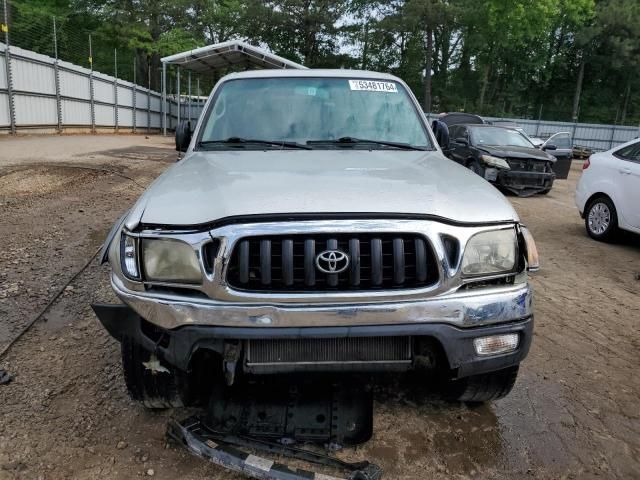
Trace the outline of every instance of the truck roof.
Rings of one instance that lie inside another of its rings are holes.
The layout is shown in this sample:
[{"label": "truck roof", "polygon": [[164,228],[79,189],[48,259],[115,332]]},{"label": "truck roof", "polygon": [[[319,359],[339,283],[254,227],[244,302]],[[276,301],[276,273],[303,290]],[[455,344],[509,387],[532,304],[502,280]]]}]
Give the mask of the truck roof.
[{"label": "truck roof", "polygon": [[318,77],[350,78],[380,80],[389,80],[403,82],[397,77],[390,74],[371,71],[359,70],[335,69],[263,69],[261,70],[252,70],[232,73],[222,78],[225,80],[231,79],[250,78],[299,77],[311,78]]}]

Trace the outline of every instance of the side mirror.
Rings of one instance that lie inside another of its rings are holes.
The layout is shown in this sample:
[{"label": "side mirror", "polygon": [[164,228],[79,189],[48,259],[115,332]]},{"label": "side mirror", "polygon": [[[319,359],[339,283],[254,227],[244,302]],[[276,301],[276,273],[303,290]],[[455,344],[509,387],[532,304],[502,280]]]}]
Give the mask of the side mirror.
[{"label": "side mirror", "polygon": [[192,136],[190,121],[183,121],[177,126],[175,133],[175,138],[176,150],[180,152],[184,152],[188,149]]},{"label": "side mirror", "polygon": [[557,146],[552,144],[547,144],[549,145],[544,145],[542,148],[542,150],[546,151],[547,150],[552,150],[552,151],[557,149]]},{"label": "side mirror", "polygon": [[436,139],[439,145],[442,149],[449,149],[449,130],[447,125],[443,122],[438,120],[434,120],[432,124],[432,129]]},{"label": "side mirror", "polygon": [[466,147],[469,146],[469,141],[465,138],[459,137],[454,140],[454,142],[458,144]]}]

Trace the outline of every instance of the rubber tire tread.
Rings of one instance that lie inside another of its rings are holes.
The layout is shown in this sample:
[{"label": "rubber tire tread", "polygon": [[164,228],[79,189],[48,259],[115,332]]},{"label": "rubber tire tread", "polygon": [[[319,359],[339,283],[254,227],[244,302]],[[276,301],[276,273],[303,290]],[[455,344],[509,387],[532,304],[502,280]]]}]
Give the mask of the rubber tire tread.
[{"label": "rubber tire tread", "polygon": [[477,403],[500,399],[509,394],[515,384],[519,368],[519,366],[516,366],[493,372],[471,376],[452,382],[452,387],[450,391],[450,398],[456,401]]},{"label": "rubber tire tread", "polygon": [[150,359],[151,354],[129,338],[123,338],[121,344],[122,365],[126,387],[131,398],[141,403],[148,409],[163,409],[183,407],[184,403],[181,394],[181,377],[172,366],[162,364],[170,373],[163,372],[153,373],[142,364]]},{"label": "rubber tire tread", "polygon": [[[588,235],[596,241],[608,242],[615,239],[615,237],[618,232],[618,220],[617,211],[613,202],[608,196],[600,195],[591,200],[585,210],[585,227]],[[609,227],[603,234],[599,235],[592,232],[589,228],[589,213],[594,204],[599,203],[599,202],[604,203],[609,209],[611,217]]]}]

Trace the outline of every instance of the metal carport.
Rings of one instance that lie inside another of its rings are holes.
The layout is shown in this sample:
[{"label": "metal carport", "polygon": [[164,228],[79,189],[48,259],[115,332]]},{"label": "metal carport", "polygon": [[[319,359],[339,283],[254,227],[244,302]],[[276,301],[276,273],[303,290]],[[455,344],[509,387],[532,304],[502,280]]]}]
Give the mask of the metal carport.
[{"label": "metal carport", "polygon": [[167,124],[167,85],[166,74],[168,65],[175,65],[177,69],[178,115],[178,123],[180,119],[180,68],[189,71],[189,97],[191,97],[191,83],[190,78],[191,72],[200,73],[214,73],[221,70],[226,71],[230,69],[240,70],[255,69],[306,69],[307,67],[269,52],[262,48],[250,45],[242,41],[232,40],[187,51],[162,58],[162,124],[163,132],[166,136]]}]

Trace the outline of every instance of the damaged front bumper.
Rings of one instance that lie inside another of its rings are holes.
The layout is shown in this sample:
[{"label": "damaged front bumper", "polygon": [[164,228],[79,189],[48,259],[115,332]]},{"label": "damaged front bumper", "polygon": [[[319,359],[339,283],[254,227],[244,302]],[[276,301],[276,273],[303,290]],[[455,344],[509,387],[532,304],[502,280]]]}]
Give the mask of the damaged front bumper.
[{"label": "damaged front bumper", "polygon": [[[465,291],[450,296],[407,302],[337,306],[247,305],[227,305],[203,299],[184,301],[151,299],[140,294],[117,292],[131,306],[94,305],[94,309],[107,330],[116,338],[128,337],[177,368],[186,371],[195,352],[201,349],[213,351],[224,355],[229,344],[238,345],[242,351],[253,341],[264,341],[401,337],[434,340],[441,346],[449,368],[457,378],[503,369],[520,363],[528,353],[533,331],[532,293],[528,284],[518,286]],[[504,354],[486,357],[476,354],[474,343],[475,338],[513,333],[520,335],[517,350]],[[400,363],[362,362],[343,363],[338,367],[342,370],[387,371],[401,367]],[[318,371],[319,362],[297,363],[292,370]],[[414,368],[417,360],[413,357],[402,369]],[[164,324],[180,326],[164,329]],[[243,367],[250,372],[250,364]]]},{"label": "damaged front bumper", "polygon": [[463,328],[505,323],[525,318],[533,315],[532,290],[527,283],[511,286],[490,287],[479,289],[461,290],[454,293],[417,300],[358,303],[322,304],[238,303],[166,293],[137,292],[127,289],[115,274],[112,278],[112,287],[119,298],[143,318],[163,329],[170,330],[187,326],[206,326],[268,329],[282,327],[331,327],[409,324],[446,324]]},{"label": "damaged front bumper", "polygon": [[519,196],[525,197],[533,194],[551,189],[556,176],[554,172],[539,172],[529,171],[505,170],[498,173],[495,183],[500,186],[505,188]]}]

